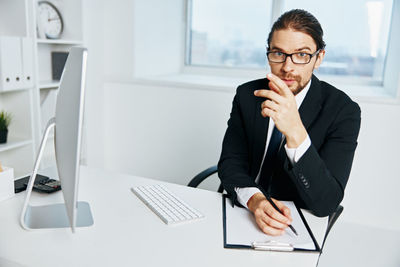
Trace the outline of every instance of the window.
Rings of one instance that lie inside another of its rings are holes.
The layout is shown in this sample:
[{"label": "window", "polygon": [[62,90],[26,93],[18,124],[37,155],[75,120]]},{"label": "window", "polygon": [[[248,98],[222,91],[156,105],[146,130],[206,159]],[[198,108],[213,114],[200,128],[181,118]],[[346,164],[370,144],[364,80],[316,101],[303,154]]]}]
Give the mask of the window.
[{"label": "window", "polygon": [[187,64],[191,65],[200,66],[234,67],[249,68],[265,68],[266,64],[265,48],[266,36],[270,27],[271,15],[270,8],[273,1],[259,0],[191,0],[189,6],[190,28],[188,44]]},{"label": "window", "polygon": [[295,8],[302,8],[309,11],[316,16],[323,28],[326,47],[326,55],[318,73],[325,74],[366,77],[379,82],[383,81],[384,66],[387,49],[392,7],[392,0],[368,1],[367,0],[339,1],[324,1],[302,0],[300,5],[299,1],[291,0],[284,0],[283,10],[286,11]]},{"label": "window", "polygon": [[270,1],[264,0],[189,0],[188,17],[189,15],[186,65],[237,68],[263,68],[267,65],[265,53],[266,41],[273,21],[285,11],[295,8],[305,9],[312,13],[320,22],[324,31],[324,39],[326,43],[326,55],[323,63],[318,71],[319,74],[349,77],[356,77],[374,84],[382,84],[384,79],[384,71],[388,44],[393,2],[392,0],[378,0],[374,1],[360,0],[349,1],[345,0],[331,1],[301,0]]}]

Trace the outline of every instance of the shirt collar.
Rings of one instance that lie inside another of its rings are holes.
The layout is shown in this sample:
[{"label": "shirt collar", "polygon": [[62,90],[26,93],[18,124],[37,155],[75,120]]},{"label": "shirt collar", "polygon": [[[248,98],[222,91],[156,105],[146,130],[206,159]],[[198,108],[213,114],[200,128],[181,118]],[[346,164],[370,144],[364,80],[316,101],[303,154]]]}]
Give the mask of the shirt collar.
[{"label": "shirt collar", "polygon": [[297,108],[299,109],[306,95],[309,90],[311,84],[311,80],[313,79],[310,79],[306,86],[295,96],[296,104],[297,104]]}]

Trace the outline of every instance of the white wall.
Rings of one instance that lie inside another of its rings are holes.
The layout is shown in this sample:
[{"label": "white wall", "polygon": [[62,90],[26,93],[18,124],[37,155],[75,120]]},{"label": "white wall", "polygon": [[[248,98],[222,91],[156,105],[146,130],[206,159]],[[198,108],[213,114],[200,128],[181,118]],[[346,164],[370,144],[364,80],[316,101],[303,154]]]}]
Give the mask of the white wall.
[{"label": "white wall", "polygon": [[[89,100],[88,139],[94,141],[88,142],[89,166],[103,166],[108,169],[185,184],[195,173],[217,162],[235,88],[224,91],[209,90],[196,86],[163,85],[159,82],[153,83],[136,82],[131,79],[136,76],[167,73],[179,71],[182,58],[181,32],[183,0],[166,1],[158,0],[118,0],[111,3],[107,1],[96,1],[104,10],[95,16],[102,17],[103,31],[97,30],[89,35],[95,45],[104,48],[103,54],[97,47],[98,62],[103,68],[96,66],[97,75],[91,75],[97,90],[91,96],[96,100]],[[368,102],[359,100],[362,111],[362,124],[358,147],[344,202],[346,208],[341,220],[400,230],[400,220],[397,205],[400,201],[400,196],[397,192],[400,187],[400,176],[397,171],[400,142],[398,137],[400,130],[400,105]],[[100,89],[99,80],[104,82]]]},{"label": "white wall", "polygon": [[377,104],[362,102],[358,102],[361,108],[362,114],[361,128],[359,138],[359,142],[354,161],[351,175],[346,189],[344,202],[345,210],[343,215],[343,219],[348,221],[367,224],[385,228],[400,229],[400,219],[398,205],[400,202],[400,196],[399,192],[400,184],[399,161],[398,152],[400,149],[400,139],[398,138],[400,131],[400,105],[386,104]]},{"label": "white wall", "polygon": [[[174,25],[182,25],[183,15],[183,0],[171,0],[167,1],[153,0],[116,0],[112,1],[100,0],[88,0],[83,2],[84,19],[83,23],[85,42],[89,50],[88,63],[85,127],[85,162],[91,166],[102,167],[106,164],[105,156],[107,153],[104,149],[104,115],[104,95],[103,86],[105,82],[118,82],[132,80],[132,76],[157,75],[179,71],[183,48],[181,31],[184,26],[174,27]],[[160,18],[158,23],[154,23],[154,17]]]},{"label": "white wall", "polygon": [[105,56],[104,58],[105,44],[104,40],[105,32],[103,29],[105,28],[104,18],[105,8],[103,0],[97,1],[82,1],[83,7],[83,30],[85,42],[88,48],[87,83],[85,114],[84,123],[84,135],[83,146],[85,149],[85,163],[96,167],[102,167],[104,163],[104,137],[103,130],[104,126],[103,122],[104,110],[103,93]]},{"label": "white wall", "polygon": [[176,88],[145,85],[108,83],[105,86],[105,97],[107,101],[105,108],[105,134],[106,168],[117,171],[130,173],[142,176],[154,178],[182,184],[187,184],[192,177],[205,168],[216,164],[218,160],[223,136],[233,94],[222,92],[213,92],[184,88]]}]

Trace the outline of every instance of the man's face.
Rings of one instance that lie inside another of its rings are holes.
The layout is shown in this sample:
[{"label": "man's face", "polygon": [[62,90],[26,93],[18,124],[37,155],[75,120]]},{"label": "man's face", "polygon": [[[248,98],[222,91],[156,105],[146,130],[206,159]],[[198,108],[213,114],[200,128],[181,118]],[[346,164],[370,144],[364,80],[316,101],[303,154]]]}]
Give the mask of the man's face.
[{"label": "man's face", "polygon": [[[284,63],[275,63],[269,62],[271,72],[277,76],[285,82],[289,88],[295,95],[303,89],[311,78],[313,70],[319,67],[326,51],[322,50],[317,56],[312,57],[311,61],[307,64],[294,64],[289,56]],[[272,51],[277,51],[289,54],[298,52],[302,52],[310,54],[313,54],[317,49],[316,43],[311,36],[302,32],[291,30],[293,29],[284,29],[275,31],[272,36],[269,49]]]}]

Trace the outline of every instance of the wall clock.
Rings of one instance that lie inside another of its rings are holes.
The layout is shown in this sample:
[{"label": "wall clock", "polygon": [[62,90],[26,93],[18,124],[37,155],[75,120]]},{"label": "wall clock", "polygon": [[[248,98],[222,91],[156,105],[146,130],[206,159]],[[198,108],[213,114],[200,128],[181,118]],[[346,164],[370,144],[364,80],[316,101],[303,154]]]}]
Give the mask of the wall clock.
[{"label": "wall clock", "polygon": [[63,31],[64,25],[62,17],[59,11],[51,2],[47,1],[39,1],[37,9],[37,20],[38,36],[39,38],[56,39],[60,38]]}]

